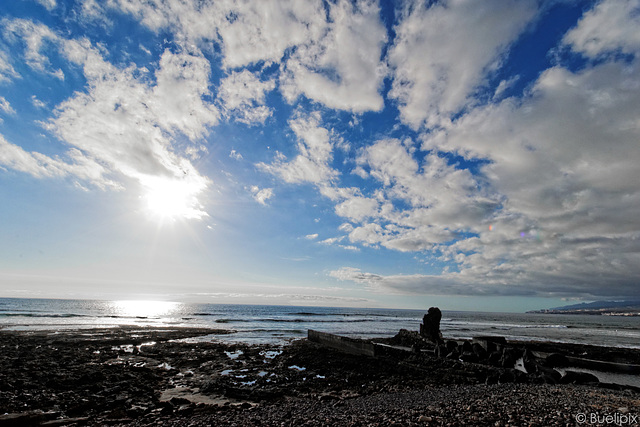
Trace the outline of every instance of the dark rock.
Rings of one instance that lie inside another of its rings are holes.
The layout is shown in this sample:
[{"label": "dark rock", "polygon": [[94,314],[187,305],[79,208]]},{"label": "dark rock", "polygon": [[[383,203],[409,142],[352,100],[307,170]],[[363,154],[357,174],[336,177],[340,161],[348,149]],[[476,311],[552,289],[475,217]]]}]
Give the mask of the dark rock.
[{"label": "dark rock", "polygon": [[18,413],[12,413],[0,415],[0,426],[15,426],[36,425],[40,424],[45,418],[43,410],[33,410],[35,411],[30,411]]},{"label": "dark rock", "polygon": [[495,366],[500,366],[501,363],[502,353],[501,351],[495,351],[490,354],[489,355],[487,360],[490,365]]},{"label": "dark rock", "polygon": [[194,409],[192,405],[188,404],[183,404],[185,405],[180,405],[176,411],[177,414],[182,415],[191,415],[194,411]]},{"label": "dark rock", "polygon": [[537,361],[526,358],[523,358],[523,363],[524,367],[528,374],[534,374],[538,372],[539,370],[539,365],[535,362]]},{"label": "dark rock", "polygon": [[461,360],[467,363],[475,363],[479,362],[479,358],[478,358],[477,354],[472,351],[464,351],[460,357]]},{"label": "dark rock", "polygon": [[449,353],[448,353],[446,357],[446,359],[457,360],[459,359],[460,355],[458,352],[459,351],[453,351]]},{"label": "dark rock", "polygon": [[555,353],[553,353],[546,357],[544,361],[544,366],[551,367],[551,368],[558,367],[564,367],[569,366],[569,362],[566,356],[561,354]]},{"label": "dark rock", "polygon": [[395,336],[388,341],[389,344],[407,347],[418,350],[418,351],[422,349],[433,348],[433,345],[425,340],[423,336],[418,333],[414,331],[410,331],[405,329],[401,329]]},{"label": "dark rock", "polygon": [[488,374],[485,381],[485,384],[489,385],[498,384],[500,376],[501,375],[497,372],[492,372]]},{"label": "dark rock", "polygon": [[446,343],[446,346],[449,351],[449,352],[454,351],[456,351],[458,348],[458,344],[456,341],[452,340],[448,340]]},{"label": "dark rock", "polygon": [[518,358],[518,355],[516,350],[512,348],[504,348],[503,351],[502,356],[500,360],[500,366],[507,368],[513,368]]},{"label": "dark rock", "polygon": [[487,352],[487,353],[491,353],[497,351],[501,351],[504,346],[506,346],[506,338],[499,336],[481,336],[479,337],[474,337],[473,342],[481,345]]},{"label": "dark rock", "polygon": [[170,402],[174,407],[182,405],[187,404],[187,405],[191,403],[188,399],[179,397],[174,397],[170,399]]},{"label": "dark rock", "polygon": [[586,384],[599,383],[598,378],[594,375],[589,373],[583,372],[579,372],[567,370],[560,380],[560,383],[565,384]]},{"label": "dark rock", "polygon": [[499,374],[498,382],[501,383],[511,383],[515,382],[515,370],[513,369],[507,369],[505,370]]},{"label": "dark rock", "polygon": [[439,344],[443,342],[442,336],[440,330],[440,323],[442,316],[440,309],[436,307],[431,307],[428,311],[423,318],[423,322],[420,326],[420,335],[433,342]]},{"label": "dark rock", "polygon": [[472,345],[472,349],[473,351],[477,356],[479,360],[484,360],[487,358],[488,354],[484,347],[478,343],[473,343]]},{"label": "dark rock", "polygon": [[545,367],[540,365],[538,365],[538,370],[539,374],[546,378],[550,378],[553,382],[546,381],[546,383],[555,384],[559,382],[562,376],[559,372],[554,369]]}]

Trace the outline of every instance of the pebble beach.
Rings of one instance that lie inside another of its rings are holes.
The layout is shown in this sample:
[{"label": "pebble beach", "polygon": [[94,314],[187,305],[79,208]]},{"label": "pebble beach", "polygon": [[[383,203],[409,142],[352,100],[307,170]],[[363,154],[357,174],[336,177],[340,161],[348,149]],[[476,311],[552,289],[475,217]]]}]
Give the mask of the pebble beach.
[{"label": "pebble beach", "polygon": [[[193,338],[226,331],[186,328],[150,328],[123,327],[83,331],[0,331],[0,426],[19,425],[205,426],[212,425],[245,426],[298,425],[407,426],[427,425],[492,426],[606,425],[608,420],[623,425],[637,425],[640,412],[640,392],[632,387],[615,387],[598,384],[548,384],[523,376],[502,375],[505,369],[437,357],[429,352],[410,353],[400,358],[349,355],[304,339],[284,345],[253,345],[212,340],[203,342]],[[639,360],[637,350],[627,350],[620,357]]]}]

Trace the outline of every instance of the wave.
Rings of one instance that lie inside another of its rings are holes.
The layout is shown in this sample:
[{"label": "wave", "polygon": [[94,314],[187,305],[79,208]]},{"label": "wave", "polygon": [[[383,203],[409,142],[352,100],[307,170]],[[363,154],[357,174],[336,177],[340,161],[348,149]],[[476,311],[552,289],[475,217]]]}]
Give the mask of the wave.
[{"label": "wave", "polygon": [[251,322],[251,320],[247,319],[217,319],[216,318],[215,323],[240,323]]},{"label": "wave", "polygon": [[567,329],[573,327],[573,326],[558,324],[549,324],[545,325],[535,324],[520,324],[504,323],[482,322],[451,321],[453,322],[441,322],[441,328],[454,329],[458,329],[464,327],[484,327],[492,329],[502,329],[506,330],[511,329]]},{"label": "wave", "polygon": [[0,317],[17,317],[40,318],[64,318],[87,317],[94,317],[92,316],[84,315],[67,313],[61,314],[45,314],[23,313],[0,313]]},{"label": "wave", "polygon": [[297,318],[290,319],[284,318],[247,319],[227,318],[223,318],[221,319],[216,319],[214,323],[257,323],[255,324],[264,323],[308,323],[312,324],[319,323],[362,323],[369,322],[382,323],[403,322],[407,319],[389,319],[385,320],[377,319],[335,319],[325,320]]}]

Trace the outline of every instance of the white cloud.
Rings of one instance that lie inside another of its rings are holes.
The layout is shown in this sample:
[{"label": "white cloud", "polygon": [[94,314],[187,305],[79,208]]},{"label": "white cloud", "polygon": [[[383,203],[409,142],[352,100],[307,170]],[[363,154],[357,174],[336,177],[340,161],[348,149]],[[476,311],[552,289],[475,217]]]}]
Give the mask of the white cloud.
[{"label": "white cloud", "polygon": [[89,93],[77,93],[56,107],[55,116],[46,126],[62,139],[127,176],[139,179],[148,175],[168,174],[178,178],[188,175],[200,176],[189,162],[171,150],[171,136],[180,131],[193,140],[206,134],[206,126],[216,122],[217,115],[213,107],[204,103],[201,96],[207,92],[208,63],[199,57],[193,57],[187,54],[176,54],[166,51],[160,61],[161,68],[156,72],[157,84],[151,87],[134,77],[135,68],[119,69],[105,61],[87,40],[71,40],[63,43],[63,51],[70,60],[83,67],[86,78],[91,82]]},{"label": "white cloud", "polygon": [[[202,192],[210,181],[199,173],[185,156],[194,157],[203,147],[199,142],[207,133],[209,127],[217,123],[219,114],[215,107],[204,100],[210,96],[209,87],[210,64],[203,56],[182,51],[174,52],[167,50],[161,56],[154,81],[144,68],[138,69],[134,64],[122,69],[106,61],[102,52],[87,39],[66,39],[58,36],[45,26],[22,20],[3,20],[14,41],[20,38],[26,42],[25,60],[34,68],[41,70],[50,68],[49,59],[42,52],[54,55],[56,51],[69,61],[71,67],[80,67],[87,81],[86,92],[77,92],[56,106],[53,117],[42,125],[72,147],[66,156],[74,161],[65,166],[57,159],[50,160],[36,153],[21,153],[12,148],[14,163],[19,170],[29,169],[43,175],[42,166],[46,169],[57,168],[100,187],[119,187],[107,175],[134,178],[149,192],[154,191],[154,183],[170,179],[196,193]],[[193,193],[191,208],[202,217],[203,213]],[[181,154],[174,146],[175,139],[186,137]],[[14,158],[26,159],[23,167]],[[52,49],[43,49],[46,40]]]},{"label": "white cloud", "polygon": [[[169,29],[175,34],[177,42],[186,49],[208,49],[211,42],[218,44],[222,51],[223,66],[228,69],[237,69],[262,62],[268,64],[284,61],[280,70],[280,88],[291,104],[301,95],[330,107],[356,112],[379,111],[383,106],[383,99],[379,92],[387,72],[381,60],[383,46],[387,40],[386,30],[380,19],[380,9],[376,1],[360,0],[354,3],[344,0],[328,3],[328,15],[321,1],[269,0],[250,2],[237,0],[207,1],[196,2],[172,0],[162,1],[114,0],[109,3],[109,7],[132,15],[144,25],[157,32]],[[253,123],[262,120],[269,111],[265,106],[257,106],[252,111],[246,121]],[[85,0],[85,5],[92,4],[93,0]]]},{"label": "white cloud", "polygon": [[5,38],[11,42],[22,41],[26,47],[24,56],[27,64],[34,69],[40,72],[49,74],[61,80],[64,80],[64,75],[61,69],[53,69],[48,57],[42,54],[41,51],[46,49],[48,43],[58,43],[60,38],[49,28],[44,25],[35,23],[31,21],[23,19],[12,19],[4,18],[0,23],[4,30]]},{"label": "white cloud", "polygon": [[219,118],[219,114],[216,108],[204,101],[203,97],[210,95],[209,87],[210,64],[202,55],[183,52],[175,53],[165,49],[160,61],[160,67],[156,74],[156,84],[153,90],[153,95],[150,100],[155,122],[169,132],[180,131],[192,140],[200,139],[207,134],[207,127],[217,124]]},{"label": "white cloud", "polygon": [[640,221],[635,213],[640,209],[640,166],[636,159],[640,158],[640,130],[636,113],[640,107],[640,65],[637,60],[631,62],[606,62],[575,73],[559,66],[544,71],[525,99],[507,99],[498,104],[479,108],[462,117],[447,131],[435,136],[426,136],[422,148],[455,152],[469,159],[481,159],[488,162],[482,169],[488,187],[502,198],[501,209],[485,214],[484,224],[492,223],[492,230],[474,228],[478,235],[447,246],[436,247],[443,253],[443,259],[459,262],[460,272],[455,278],[470,283],[526,285],[538,294],[568,294],[624,296],[637,294],[637,284],[628,278],[640,276],[639,253]]},{"label": "white cloud", "polygon": [[319,235],[316,233],[312,234],[310,234],[305,236],[305,238],[309,240],[313,240],[317,239]]},{"label": "white cloud", "polygon": [[267,188],[261,189],[257,186],[252,186],[250,189],[254,199],[259,203],[265,206],[267,205],[266,201],[274,196],[274,192],[272,188]]},{"label": "white cloud", "polygon": [[104,189],[108,188],[117,190],[122,188],[118,183],[104,176],[109,173],[101,164],[84,156],[79,150],[73,149],[67,153],[68,162],[55,157],[53,158],[37,152],[28,152],[16,145],[9,142],[0,134],[0,165],[15,170],[32,175],[37,178],[60,178],[70,176],[89,182],[98,187]]},{"label": "white cloud", "polygon": [[456,232],[466,232],[477,228],[498,205],[498,201],[480,189],[475,179],[469,171],[459,169],[454,165],[449,165],[445,159],[435,154],[426,154],[421,164],[415,159],[413,146],[395,139],[383,139],[363,149],[357,161],[360,167],[369,169],[367,175],[375,179],[380,186],[370,197],[364,196],[360,190],[334,187],[322,189],[322,194],[336,202],[335,213],[350,220],[354,225],[343,224],[339,230],[346,232],[351,242],[372,246],[380,246],[404,252],[429,250],[437,245],[454,239]]},{"label": "white cloud", "polygon": [[299,46],[286,64],[286,70],[282,78],[283,94],[291,103],[301,94],[332,108],[357,112],[378,111],[383,108],[383,99],[379,92],[383,79],[386,75],[386,69],[380,60],[383,47],[387,40],[386,30],[380,19],[380,8],[376,2],[365,0],[361,0],[354,3],[344,0],[330,4],[329,21],[326,32],[321,38]]},{"label": "white cloud", "polygon": [[109,3],[109,7],[134,16],[144,25],[154,31],[170,29],[176,36],[178,42],[185,46],[194,44],[203,46],[212,41],[220,43],[223,54],[223,65],[227,68],[236,68],[263,61],[267,62],[280,60],[288,49],[319,36],[324,28],[324,13],[321,0],[315,0],[302,2],[295,0],[264,0],[256,2],[250,2],[239,0],[202,1],[158,0],[114,0]]},{"label": "white cloud", "polygon": [[272,91],[275,87],[275,83],[273,80],[261,81],[258,75],[250,72],[247,69],[240,72],[232,72],[229,76],[222,80],[218,89],[218,96],[224,107],[237,121],[248,124],[264,124],[265,120],[272,115],[272,109],[265,105],[266,93]]},{"label": "white cloud", "polygon": [[106,16],[107,14],[105,8],[111,2],[104,2],[101,4],[96,0],[82,0],[80,8],[80,14],[83,19],[92,21],[96,22],[100,22],[108,24],[109,22]]},{"label": "white cloud", "polygon": [[234,159],[237,160],[242,160],[243,158],[243,156],[234,149],[232,149],[229,155],[229,157]]},{"label": "white cloud", "polygon": [[398,100],[402,120],[413,128],[447,125],[451,115],[473,102],[472,96],[475,89],[482,83],[485,76],[501,59],[507,48],[518,36],[535,15],[537,4],[533,1],[499,0],[488,0],[480,2],[472,0],[452,0],[428,5],[422,1],[415,1],[407,8],[395,29],[397,36],[388,55],[388,59],[394,78],[390,97]]},{"label": "white cloud", "polygon": [[55,0],[36,0],[37,2],[43,6],[48,10],[51,11],[57,7],[57,1]]},{"label": "white cloud", "polygon": [[20,76],[15,70],[10,62],[10,55],[4,51],[0,50],[0,84],[9,82],[12,80],[20,78]]},{"label": "white cloud", "polygon": [[301,2],[296,0],[266,0],[257,2],[248,2],[232,1],[226,2],[218,13],[223,14],[224,18],[217,21],[220,35],[222,40],[225,66],[232,68],[244,66],[261,61],[270,62],[279,62],[287,49],[307,42],[311,39],[317,39],[324,29],[325,22],[322,2],[317,0]]},{"label": "white cloud", "polygon": [[32,95],[31,100],[34,107],[43,109],[47,107],[47,105],[42,101],[38,99],[36,95]]},{"label": "white cloud", "polygon": [[4,112],[5,114],[14,115],[16,114],[15,110],[12,108],[10,104],[4,97],[0,96],[0,110]]},{"label": "white cloud", "polygon": [[627,54],[638,54],[640,50],[640,9],[640,0],[605,0],[598,3],[580,19],[577,26],[566,34],[563,40],[565,44],[570,45],[575,51],[583,53],[592,58],[596,58],[609,53],[620,52]]},{"label": "white cloud", "polygon": [[297,137],[299,154],[294,160],[287,162],[283,156],[277,157],[272,164],[259,163],[258,167],[270,173],[280,176],[285,182],[294,183],[302,183],[307,182],[322,185],[328,184],[337,177],[338,172],[330,166],[330,162],[333,158],[332,132],[321,126],[321,117],[319,113],[303,114],[298,112],[292,120],[290,120],[289,125]]}]

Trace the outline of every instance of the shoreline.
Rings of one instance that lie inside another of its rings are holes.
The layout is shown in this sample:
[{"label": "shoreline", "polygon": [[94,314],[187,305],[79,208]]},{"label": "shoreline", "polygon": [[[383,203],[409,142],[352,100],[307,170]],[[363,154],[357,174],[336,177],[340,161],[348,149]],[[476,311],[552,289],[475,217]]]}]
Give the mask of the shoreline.
[{"label": "shoreline", "polygon": [[[0,421],[0,425],[158,425],[221,425],[322,424],[378,423],[480,425],[499,423],[523,424],[534,421],[540,425],[573,423],[576,414],[592,412],[640,414],[640,392],[629,389],[614,390],[592,385],[526,383],[518,379],[487,384],[490,367],[414,353],[400,360],[349,355],[321,346],[304,339],[281,345],[190,341],[186,338],[229,332],[217,329],[120,327],[77,331],[0,331]],[[526,395],[527,405],[518,404]]]}]

